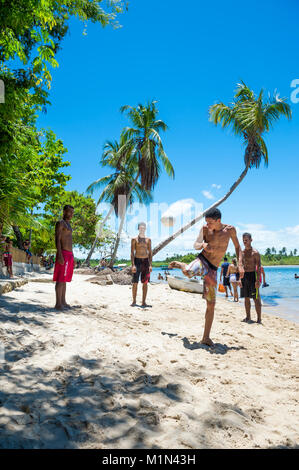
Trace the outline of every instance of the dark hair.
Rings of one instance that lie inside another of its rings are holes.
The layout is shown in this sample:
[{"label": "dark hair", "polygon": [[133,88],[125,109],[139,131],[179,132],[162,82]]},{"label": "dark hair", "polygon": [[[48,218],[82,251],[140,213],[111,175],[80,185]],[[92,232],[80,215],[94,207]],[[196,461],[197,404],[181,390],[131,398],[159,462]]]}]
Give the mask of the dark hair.
[{"label": "dark hair", "polygon": [[63,211],[64,211],[68,209],[73,209],[75,208],[71,205],[68,204],[63,207]]},{"label": "dark hair", "polygon": [[138,225],[138,230],[141,225],[147,226],[146,225],[146,223],[144,222],[139,222]]},{"label": "dark hair", "polygon": [[229,259],[226,257],[224,257],[224,261],[227,261]]},{"label": "dark hair", "polygon": [[237,259],[234,257],[232,260],[233,263],[236,267],[237,265]]},{"label": "dark hair", "polygon": [[222,214],[221,214],[220,210],[216,208],[211,208],[213,209],[208,210],[206,214],[205,213],[205,218],[210,218],[216,220],[221,219]]},{"label": "dark hair", "polygon": [[252,237],[250,233],[246,232],[244,233],[243,234],[243,238],[246,237],[250,238],[251,240],[252,238]]}]

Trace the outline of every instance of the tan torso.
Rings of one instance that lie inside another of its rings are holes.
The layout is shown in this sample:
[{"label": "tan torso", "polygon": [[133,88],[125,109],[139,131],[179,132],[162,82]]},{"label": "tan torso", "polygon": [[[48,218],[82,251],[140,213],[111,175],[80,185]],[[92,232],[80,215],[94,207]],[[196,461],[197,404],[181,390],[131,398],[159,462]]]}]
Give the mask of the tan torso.
[{"label": "tan torso", "polygon": [[204,242],[208,243],[208,247],[202,251],[203,255],[215,266],[218,267],[227,249],[231,234],[231,226],[223,224],[221,230],[217,231],[209,231],[206,225],[203,228],[203,236]]},{"label": "tan torso", "polygon": [[60,222],[62,230],[61,235],[61,246],[63,250],[72,251],[72,228],[69,222],[68,222],[63,219]]},{"label": "tan torso", "polygon": [[243,264],[245,272],[251,272],[256,271],[256,267],[258,263],[258,255],[259,257],[258,251],[253,248],[252,248],[248,250],[246,250],[246,249],[242,251],[243,257]]},{"label": "tan torso", "polygon": [[146,238],[141,238],[138,236],[134,238],[133,237],[133,242],[134,256],[137,258],[148,258],[149,256],[149,249],[150,239],[145,237]]},{"label": "tan torso", "polygon": [[238,268],[233,264],[230,264],[229,268],[230,272],[230,274],[234,274],[238,272]]}]

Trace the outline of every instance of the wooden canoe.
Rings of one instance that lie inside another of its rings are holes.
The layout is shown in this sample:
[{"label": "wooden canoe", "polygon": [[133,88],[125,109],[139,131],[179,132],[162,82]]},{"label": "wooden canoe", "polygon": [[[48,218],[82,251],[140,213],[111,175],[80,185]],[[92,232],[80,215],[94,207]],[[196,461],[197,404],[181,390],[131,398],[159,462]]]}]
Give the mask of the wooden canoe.
[{"label": "wooden canoe", "polygon": [[176,276],[170,276],[170,274],[167,278],[168,284],[170,288],[186,292],[197,293],[202,294],[203,292],[203,281],[199,280],[191,279],[186,279]]}]

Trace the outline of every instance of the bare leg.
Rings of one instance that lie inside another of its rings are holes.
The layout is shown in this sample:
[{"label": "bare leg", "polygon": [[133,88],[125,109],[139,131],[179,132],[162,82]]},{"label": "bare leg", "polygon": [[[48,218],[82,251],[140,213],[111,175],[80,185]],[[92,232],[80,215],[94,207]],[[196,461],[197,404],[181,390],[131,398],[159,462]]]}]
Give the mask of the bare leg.
[{"label": "bare leg", "polygon": [[146,306],[146,298],[148,289],[148,285],[147,283],[143,283],[143,287],[142,300],[142,306]]},{"label": "bare leg", "polygon": [[258,299],[254,299],[256,312],[257,314],[257,323],[261,323],[261,300],[259,297]]},{"label": "bare leg", "polygon": [[251,321],[251,317],[250,312],[251,306],[250,299],[249,297],[245,297],[244,303],[245,303],[246,318],[242,321]]},{"label": "bare leg", "polygon": [[237,283],[233,282],[232,285],[233,285],[234,295],[234,301],[238,302],[239,299],[238,296]]},{"label": "bare leg", "polygon": [[65,283],[60,282],[56,282],[55,288],[56,294],[56,304],[54,308],[58,310],[62,310],[63,308],[62,297],[63,299],[63,292],[65,284]]},{"label": "bare leg", "polygon": [[63,285],[62,294],[62,304],[63,308],[70,308],[70,305],[66,303],[66,283],[62,283],[65,285]]},{"label": "bare leg", "polygon": [[189,277],[189,276],[186,270],[187,263],[180,262],[176,261],[172,261],[169,265],[168,267],[171,268],[177,268],[182,270],[183,274]]},{"label": "bare leg", "polygon": [[137,289],[138,284],[137,283],[133,283],[132,288],[132,293],[133,301],[131,305],[131,306],[135,306],[136,305]]},{"label": "bare leg", "polygon": [[214,344],[210,338],[210,333],[213,321],[214,316],[215,302],[208,302],[207,300],[207,305],[205,317],[205,324],[203,336],[201,343],[210,346],[214,346]]},{"label": "bare leg", "polygon": [[225,288],[225,295],[226,293],[225,297],[228,297],[228,289],[226,285]]}]

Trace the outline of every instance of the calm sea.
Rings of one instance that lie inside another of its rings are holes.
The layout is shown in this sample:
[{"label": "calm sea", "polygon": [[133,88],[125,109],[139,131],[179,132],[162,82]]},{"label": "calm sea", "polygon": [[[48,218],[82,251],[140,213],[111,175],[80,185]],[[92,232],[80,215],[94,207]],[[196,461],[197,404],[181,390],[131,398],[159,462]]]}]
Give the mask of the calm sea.
[{"label": "calm sea", "polygon": [[[299,276],[299,266],[272,266],[270,267],[264,267],[267,282],[269,286],[265,288],[260,287],[261,296],[265,312],[274,314],[295,322],[299,322],[299,279],[294,279],[294,275],[296,272]],[[164,271],[158,268],[154,268],[151,277],[151,281],[156,282],[166,282],[164,281],[158,281],[158,275],[159,271],[164,277]],[[177,269],[172,269],[170,273],[177,276],[184,277],[181,271]],[[219,281],[220,268],[218,271],[218,279]],[[218,294],[219,296],[223,296],[223,294]]]}]

